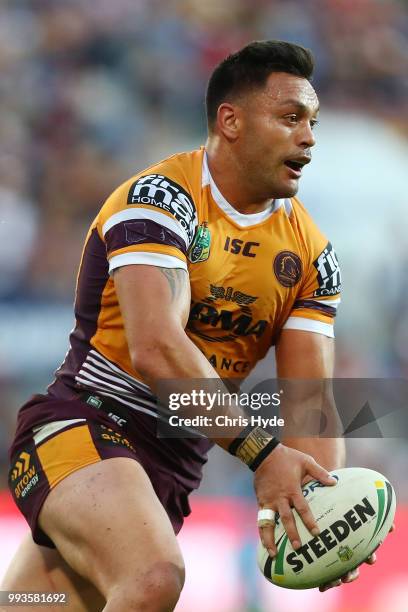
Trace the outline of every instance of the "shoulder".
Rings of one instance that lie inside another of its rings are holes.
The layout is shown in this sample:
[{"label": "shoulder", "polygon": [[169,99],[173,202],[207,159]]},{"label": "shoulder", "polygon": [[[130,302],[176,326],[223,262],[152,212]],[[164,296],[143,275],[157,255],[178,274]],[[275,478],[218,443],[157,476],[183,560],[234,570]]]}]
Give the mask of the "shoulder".
[{"label": "shoulder", "polygon": [[137,218],[151,213],[174,218],[187,232],[190,241],[197,222],[197,209],[201,194],[201,180],[203,151],[200,149],[190,152],[175,154],[148,167],[125,181],[110,195],[101,209],[97,219],[102,234],[106,233],[106,224],[110,225],[115,220],[117,215],[122,218],[135,218],[135,208],[139,211]]},{"label": "shoulder", "polygon": [[290,208],[289,217],[295,220],[298,225],[303,232],[313,231],[317,231],[321,232],[317,224],[314,220],[311,214],[304,205],[298,197],[291,197],[290,200]]},{"label": "shoulder", "polygon": [[314,220],[310,213],[303,204],[297,197],[290,198],[290,209],[288,213],[289,219],[305,249],[306,253],[309,257],[317,252],[321,252],[329,242],[327,237]]},{"label": "shoulder", "polygon": [[[201,180],[203,156],[203,150],[199,149],[190,152],[186,152],[175,154],[147,168],[133,177],[127,184],[138,186],[151,185],[154,189],[161,190],[165,194],[167,190],[172,193],[179,193],[185,190],[192,198],[197,194],[195,193],[198,183],[201,187]],[[131,191],[128,196],[132,197]]]},{"label": "shoulder", "polygon": [[175,154],[148,167],[134,175],[122,183],[108,198],[105,205],[126,201],[128,205],[141,203],[139,201],[140,193],[146,191],[150,188],[151,193],[162,194],[164,199],[168,192],[172,195],[186,189],[191,197],[194,197],[195,184],[199,179],[201,182],[202,150],[196,150],[194,151]]},{"label": "shoulder", "polygon": [[302,244],[304,251],[304,258],[306,285],[310,282],[313,284],[313,298],[330,298],[335,297],[340,293],[341,287],[341,276],[340,267],[336,252],[326,235],[322,232],[305,207],[298,198],[292,198],[292,213],[293,217],[292,222],[296,224],[299,238]]}]

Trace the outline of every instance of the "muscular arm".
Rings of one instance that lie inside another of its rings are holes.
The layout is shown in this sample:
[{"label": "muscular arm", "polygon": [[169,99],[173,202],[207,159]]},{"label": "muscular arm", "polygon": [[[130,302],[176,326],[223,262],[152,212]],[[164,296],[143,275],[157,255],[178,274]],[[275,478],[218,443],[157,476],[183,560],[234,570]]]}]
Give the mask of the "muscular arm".
[{"label": "muscular arm", "polygon": [[184,329],[187,322],[190,305],[190,287],[187,273],[181,269],[170,269],[144,265],[120,267],[114,274],[114,280],[125,328],[132,364],[154,391],[158,380],[168,378],[204,378],[217,375],[204,356],[187,336]]},{"label": "muscular arm", "polygon": [[[190,285],[187,273],[181,269],[170,269],[144,265],[133,265],[120,268],[114,272],[114,282],[124,323],[132,365],[143,377],[152,390],[157,392],[158,381],[165,379],[219,379],[218,375],[206,358],[190,339],[185,332],[190,306]],[[238,426],[235,432],[232,426],[229,432],[231,437],[226,439],[217,438],[216,443],[227,449],[233,437],[238,437],[243,427]],[[217,381],[217,388],[220,389],[220,381]],[[236,416],[241,412],[236,408]]]},{"label": "muscular arm", "polygon": [[[293,330],[284,330],[281,335],[276,347],[276,355],[278,376],[283,379],[294,379],[307,381],[306,385],[298,385],[299,393],[295,391],[294,395],[296,401],[290,403],[290,409],[295,412],[294,418],[300,422],[307,417],[307,413],[316,408],[324,411],[328,418],[330,427],[341,431],[334,402],[330,381],[333,376],[334,364],[334,340],[319,334]],[[344,439],[339,437],[334,438],[314,437],[303,438],[295,436],[283,438],[284,445],[311,455],[320,465],[328,470],[344,467],[345,462],[345,450]],[[344,582],[351,582],[357,579],[359,575],[359,569],[357,568],[345,574],[342,578],[320,586],[319,590],[323,592]],[[374,552],[365,562],[372,565],[376,559]],[[303,483],[310,481],[310,476],[303,477]]]},{"label": "muscular arm", "polygon": [[[294,425],[298,424],[300,433],[312,411],[323,411],[329,420],[330,431],[338,430],[337,413],[334,402],[330,380],[333,376],[334,366],[334,340],[323,335],[315,333],[288,329],[282,331],[276,349],[277,371],[279,378],[297,380],[301,382],[293,384],[293,393],[287,403],[286,409],[291,411],[291,421]],[[297,435],[283,438],[283,442],[288,446],[309,454],[321,465],[329,470],[345,466],[345,449],[344,440],[339,437],[301,437]]]}]

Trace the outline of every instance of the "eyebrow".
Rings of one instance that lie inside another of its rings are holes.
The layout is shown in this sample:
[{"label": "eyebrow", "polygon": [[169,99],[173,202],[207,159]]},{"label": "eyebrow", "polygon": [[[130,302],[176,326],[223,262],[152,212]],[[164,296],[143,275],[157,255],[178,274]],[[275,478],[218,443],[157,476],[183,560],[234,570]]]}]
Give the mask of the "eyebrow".
[{"label": "eyebrow", "polygon": [[[283,101],[278,105],[283,106],[291,105],[294,106],[300,111],[303,112],[307,112],[309,111],[309,107],[295,99],[288,99]],[[315,112],[319,112],[320,108],[319,106],[318,106]]]}]

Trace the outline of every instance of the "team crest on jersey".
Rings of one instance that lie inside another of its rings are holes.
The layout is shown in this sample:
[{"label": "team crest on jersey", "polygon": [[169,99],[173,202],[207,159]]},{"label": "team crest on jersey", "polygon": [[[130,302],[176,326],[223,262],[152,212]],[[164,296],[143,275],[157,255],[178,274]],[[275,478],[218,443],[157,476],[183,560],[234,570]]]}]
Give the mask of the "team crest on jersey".
[{"label": "team crest on jersey", "polygon": [[275,258],[273,266],[274,272],[276,277],[282,286],[288,288],[294,287],[300,280],[302,275],[302,263],[300,257],[296,254],[290,251],[281,251]]},{"label": "team crest on jersey", "polygon": [[207,222],[203,222],[198,228],[195,236],[188,252],[188,257],[191,263],[196,263],[204,261],[208,259],[210,253],[211,237]]},{"label": "team crest on jersey", "polygon": [[329,242],[323,251],[313,263],[318,273],[317,275],[318,289],[314,291],[314,296],[317,297],[331,296],[339,294],[341,290],[341,274],[339,265],[336,254],[330,242]]},{"label": "team crest on jersey", "polygon": [[131,185],[128,196],[127,205],[142,205],[165,211],[174,216],[187,233],[189,243],[194,235],[197,222],[196,211],[194,203],[190,195],[177,183],[162,175],[156,174],[151,174],[139,178]]}]

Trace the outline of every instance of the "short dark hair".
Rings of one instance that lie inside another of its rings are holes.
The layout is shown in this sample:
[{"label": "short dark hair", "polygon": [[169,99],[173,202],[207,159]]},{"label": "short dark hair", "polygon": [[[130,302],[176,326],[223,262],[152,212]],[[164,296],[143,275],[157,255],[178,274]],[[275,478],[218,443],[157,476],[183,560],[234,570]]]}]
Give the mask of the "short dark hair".
[{"label": "short dark hair", "polygon": [[247,91],[262,87],[271,73],[276,72],[286,72],[304,78],[310,81],[313,73],[314,65],[313,55],[310,50],[299,45],[283,41],[273,40],[252,42],[237,52],[228,56],[215,68],[209,80],[206,95],[206,106],[208,126],[212,128],[216,120],[218,108],[221,103]]}]

